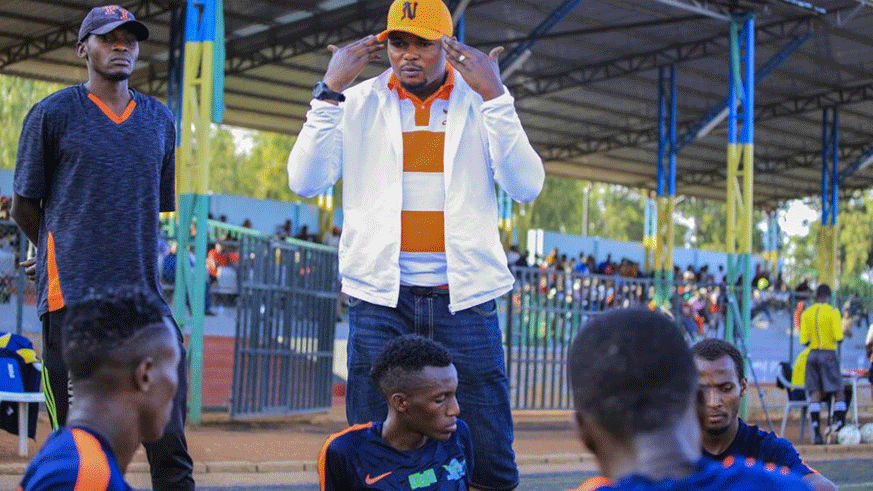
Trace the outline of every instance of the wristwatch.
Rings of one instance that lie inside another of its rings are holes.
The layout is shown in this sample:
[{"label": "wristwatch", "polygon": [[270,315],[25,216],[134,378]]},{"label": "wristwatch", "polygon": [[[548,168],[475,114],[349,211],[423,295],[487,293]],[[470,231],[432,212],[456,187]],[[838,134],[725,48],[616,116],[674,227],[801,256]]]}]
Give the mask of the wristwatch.
[{"label": "wristwatch", "polygon": [[345,101],[345,96],[341,93],[332,91],[323,81],[319,81],[313,88],[313,98],[319,100],[329,100],[339,102]]}]

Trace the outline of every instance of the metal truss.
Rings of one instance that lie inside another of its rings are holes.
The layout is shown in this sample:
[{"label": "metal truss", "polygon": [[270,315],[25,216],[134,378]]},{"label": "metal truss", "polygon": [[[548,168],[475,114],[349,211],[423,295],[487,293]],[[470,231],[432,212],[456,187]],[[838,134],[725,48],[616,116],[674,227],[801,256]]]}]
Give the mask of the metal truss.
[{"label": "metal truss", "polygon": [[[525,81],[508,87],[516,100],[528,97],[537,97],[579,86],[620,77],[673,64],[678,64],[729,52],[730,44],[729,36],[726,33],[695,41],[672,45],[664,48],[585,65],[552,75],[540,74]],[[810,30],[818,17],[807,15],[761,25],[756,28],[756,42],[760,45],[799,35]]]},{"label": "metal truss", "polygon": [[500,61],[500,67],[503,71],[522,57],[524,52],[529,49],[535,44],[537,37],[547,34],[554,27],[582,1],[580,0],[565,0],[535,28],[531,32],[529,38],[519,44]]},{"label": "metal truss", "polygon": [[[795,97],[767,104],[757,106],[755,110],[755,120],[759,122],[806,113],[835,105],[843,105],[873,100],[873,83],[867,83],[857,86],[841,88],[810,95]],[[588,138],[579,143],[546,148],[542,153],[545,160],[566,160],[581,156],[606,152],[623,148],[639,147],[659,141],[657,125],[639,130],[633,130],[604,137]],[[689,134],[700,121],[691,119],[677,123],[680,134]]]},{"label": "metal truss", "polygon": [[846,184],[846,180],[858,171],[867,167],[873,163],[873,145],[870,145],[862,154],[857,157],[855,161],[848,165],[839,175],[840,181],[840,185],[842,186]]},{"label": "metal truss", "polygon": [[731,17],[731,13],[728,7],[712,2],[702,2],[695,0],[655,0],[656,2],[673,7],[703,15],[720,20],[726,21],[730,21]]},{"label": "metal truss", "polygon": [[[21,43],[0,50],[0,71],[12,64],[37,57],[45,53],[76,44],[80,24],[69,23],[47,33],[30,37]],[[178,0],[139,0],[135,3],[124,6],[135,15],[137,19],[142,20],[156,17],[171,11],[179,5]]]},{"label": "metal truss", "polygon": [[873,100],[873,81],[856,86],[840,88],[815,94],[793,98],[756,107],[756,119],[769,119],[800,114],[822,109],[826,107],[839,106]]},{"label": "metal truss", "polygon": [[378,28],[383,27],[387,2],[364,2],[360,1],[346,7],[316,14],[311,17],[286,25],[275,27],[250,36],[228,40],[226,44],[226,74],[231,75],[244,72],[255,68],[326,48],[330,44],[341,43],[371,34]]},{"label": "metal truss", "polygon": [[[387,2],[358,2],[335,10],[318,13],[304,19],[284,25],[275,26],[251,35],[226,40],[225,77],[237,75],[265,65],[278,64],[297,56],[325,49],[328,44],[338,44],[363,37],[383,27]],[[146,93],[161,94],[166,86],[167,63],[151,64],[147,70],[134,75],[130,83]]]},{"label": "metal truss", "polygon": [[[772,175],[777,176],[790,169],[811,169],[819,167],[821,163],[822,153],[820,149],[799,152],[774,158],[764,158],[758,155],[754,164],[756,177]],[[726,178],[726,169],[718,168],[710,171],[683,172],[679,179],[684,185],[710,185]],[[866,152],[873,154],[873,149],[868,142],[859,142],[855,143],[841,143],[839,150],[839,160],[851,160],[859,159]]]}]

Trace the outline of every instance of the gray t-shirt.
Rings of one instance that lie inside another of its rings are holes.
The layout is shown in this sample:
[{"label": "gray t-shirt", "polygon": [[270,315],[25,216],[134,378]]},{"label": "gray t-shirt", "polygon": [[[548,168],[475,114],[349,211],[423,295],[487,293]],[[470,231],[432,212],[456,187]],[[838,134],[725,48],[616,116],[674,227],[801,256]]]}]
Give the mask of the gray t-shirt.
[{"label": "gray t-shirt", "polygon": [[160,295],[157,246],[160,211],[174,210],[175,144],[175,125],[170,109],[153,98],[131,90],[133,102],[121,116],[115,115],[81,85],[58,91],[35,105],[25,119],[21,136],[14,179],[14,192],[22,197],[42,200],[43,216],[40,222],[36,280],[39,315],[62,308],[67,303],[81,298],[90,290],[122,285],[137,285]]}]

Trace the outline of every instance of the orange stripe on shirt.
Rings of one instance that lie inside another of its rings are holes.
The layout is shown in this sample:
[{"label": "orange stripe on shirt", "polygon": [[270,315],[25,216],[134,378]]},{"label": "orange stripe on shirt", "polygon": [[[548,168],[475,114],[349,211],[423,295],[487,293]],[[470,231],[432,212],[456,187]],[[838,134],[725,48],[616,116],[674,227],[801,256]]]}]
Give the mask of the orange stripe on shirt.
[{"label": "orange stripe on shirt", "polygon": [[127,120],[130,115],[133,111],[136,105],[135,101],[131,99],[124,111],[121,115],[116,115],[105,103],[92,93],[88,93],[88,98],[98,106],[104,114],[112,120],[115,124],[120,124]]},{"label": "orange stripe on shirt", "polygon": [[444,212],[440,211],[401,211],[401,252],[445,252]]},{"label": "orange stripe on shirt", "polygon": [[81,429],[72,429],[71,431],[76,448],[79,455],[79,467],[75,486],[73,491],[106,491],[110,480],[110,468],[105,454],[98,440],[92,435]]},{"label": "orange stripe on shirt", "polygon": [[594,491],[603,488],[612,486],[612,482],[609,478],[602,476],[596,476],[586,480],[582,485],[574,490],[572,491]]},{"label": "orange stripe on shirt", "polygon": [[327,451],[330,444],[337,438],[349,432],[371,428],[374,424],[370,421],[369,423],[365,423],[353,425],[337,433],[330,435],[326,440],[319,454],[317,463],[319,479],[320,479],[320,491],[326,491],[326,465]]},{"label": "orange stripe on shirt", "polygon": [[443,172],[444,168],[443,155],[444,151],[445,133],[440,132],[422,131],[403,132],[403,172]]},{"label": "orange stripe on shirt", "polygon": [[46,266],[48,289],[47,293],[48,311],[55,311],[64,307],[65,305],[59,277],[56,258],[54,238],[50,231],[47,237],[47,262]]}]

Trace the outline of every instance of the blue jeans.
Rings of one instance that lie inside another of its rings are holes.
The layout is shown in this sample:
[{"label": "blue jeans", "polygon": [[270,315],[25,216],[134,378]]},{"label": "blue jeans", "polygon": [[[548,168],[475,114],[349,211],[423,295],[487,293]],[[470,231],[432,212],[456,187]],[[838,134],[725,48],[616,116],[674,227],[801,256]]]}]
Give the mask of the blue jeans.
[{"label": "blue jeans", "polygon": [[499,490],[512,490],[518,485],[518,473],[512,448],[513,430],[501,332],[498,324],[496,301],[492,300],[478,306],[452,314],[448,311],[449,295],[435,290],[401,287],[397,308],[376,305],[354,298],[349,299],[348,379],[346,397],[346,410],[349,424],[384,420],[387,415],[387,403],[369,375],[372,362],[390,340],[400,335],[414,333],[430,338],[443,344],[451,354],[458,373],[459,385],[457,395],[461,413],[460,417],[469,425],[474,448],[474,463],[470,484],[480,489]]}]

